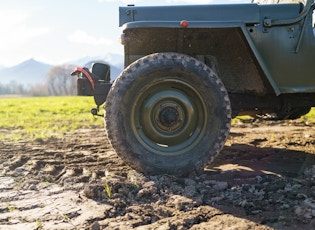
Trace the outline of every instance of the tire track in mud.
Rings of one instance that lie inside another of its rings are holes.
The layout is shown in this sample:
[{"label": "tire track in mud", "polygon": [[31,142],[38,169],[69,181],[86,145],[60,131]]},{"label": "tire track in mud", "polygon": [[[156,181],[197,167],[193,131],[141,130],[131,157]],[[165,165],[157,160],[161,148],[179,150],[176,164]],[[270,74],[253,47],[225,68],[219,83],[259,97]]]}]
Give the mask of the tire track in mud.
[{"label": "tire track in mud", "polygon": [[108,145],[104,136],[105,135],[91,136],[93,132],[104,134],[103,128],[99,130],[79,130],[70,134],[63,140],[52,140],[44,141],[40,139],[33,142],[5,143],[0,143],[0,229],[35,229],[41,227],[45,229],[74,229],[90,220],[102,218],[109,205],[97,205],[97,202],[82,195],[85,185],[104,177],[107,171],[122,174],[124,169],[130,170],[116,155]]},{"label": "tire track in mud", "polygon": [[[30,143],[26,142],[24,143],[14,144],[14,149],[11,149],[10,144],[2,146],[1,151],[6,153],[2,162],[2,171],[9,176],[19,177],[20,174],[27,176],[29,174],[36,175],[44,180],[48,182],[55,182],[62,185],[66,183],[71,183],[88,182],[105,176],[106,171],[118,172],[121,173],[124,168],[128,168],[116,155],[114,151],[109,147],[104,136],[90,138],[91,133],[87,130],[80,130],[72,134],[63,141],[55,140],[50,140],[46,142],[40,140]],[[103,130],[95,130],[95,132],[99,132],[103,134]]]},{"label": "tire track in mud", "polygon": [[188,178],[178,178],[166,175],[158,176],[146,176],[131,169],[113,151],[106,140],[103,129],[79,130],[68,134],[64,139],[44,141],[40,139],[32,142],[4,143],[0,141],[0,229],[73,229],[93,227],[95,229],[159,229],[200,229],[211,228],[270,229],[279,228],[283,229],[310,228],[315,227],[315,132],[314,128],[295,124],[289,127],[287,123],[272,123],[262,124],[241,124],[234,126],[224,149],[217,159],[207,167],[203,175],[192,175]]}]

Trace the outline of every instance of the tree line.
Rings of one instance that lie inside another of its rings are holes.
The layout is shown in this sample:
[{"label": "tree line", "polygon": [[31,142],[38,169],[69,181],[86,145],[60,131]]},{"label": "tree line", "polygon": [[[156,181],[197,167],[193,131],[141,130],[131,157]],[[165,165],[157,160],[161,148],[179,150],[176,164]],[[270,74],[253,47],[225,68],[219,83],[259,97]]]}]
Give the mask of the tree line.
[{"label": "tree line", "polygon": [[59,96],[72,95],[76,95],[76,77],[70,76],[70,73],[74,70],[75,66],[73,65],[63,65],[59,66],[55,66],[51,68],[46,77],[43,83],[38,83],[34,85],[29,87],[14,81],[7,84],[0,84],[0,95],[9,94],[21,95],[30,96]]}]

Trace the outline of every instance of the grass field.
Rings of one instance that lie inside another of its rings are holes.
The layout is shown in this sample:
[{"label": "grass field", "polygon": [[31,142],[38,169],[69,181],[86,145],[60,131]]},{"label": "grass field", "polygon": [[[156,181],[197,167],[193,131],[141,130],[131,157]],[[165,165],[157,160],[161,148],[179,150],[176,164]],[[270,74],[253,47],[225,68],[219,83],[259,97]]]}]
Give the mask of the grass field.
[{"label": "grass field", "polygon": [[81,128],[89,128],[94,126],[103,127],[103,118],[99,117],[93,117],[90,113],[90,109],[95,105],[93,97],[74,97],[45,97],[13,98],[0,98],[0,139],[13,141],[22,139],[27,140],[33,140],[38,138],[47,139],[54,137],[58,138],[63,136],[65,132]]},{"label": "grass field", "polygon": [[303,121],[309,123],[315,123],[315,107],[313,108],[312,108],[310,112],[304,116],[302,118]]},{"label": "grass field", "polygon": [[[59,138],[63,136],[65,132],[81,128],[103,127],[103,118],[99,117],[93,117],[90,113],[90,109],[95,105],[93,97],[80,97],[75,96],[71,97],[46,97],[14,98],[0,98],[0,140],[13,141],[22,140],[33,140],[39,138],[44,139],[55,138]],[[302,118],[303,122],[315,123],[315,108],[313,108],[310,113]]]}]

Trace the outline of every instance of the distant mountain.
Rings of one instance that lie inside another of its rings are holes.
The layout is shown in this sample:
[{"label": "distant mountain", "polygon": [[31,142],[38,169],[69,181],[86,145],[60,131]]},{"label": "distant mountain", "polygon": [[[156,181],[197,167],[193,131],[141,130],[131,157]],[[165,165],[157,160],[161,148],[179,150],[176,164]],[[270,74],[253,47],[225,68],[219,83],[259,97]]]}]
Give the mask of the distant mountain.
[{"label": "distant mountain", "polygon": [[70,62],[68,63],[79,65],[77,66],[82,66],[89,62],[97,60],[102,61],[118,67],[123,67],[124,60],[124,56],[120,54],[110,53],[109,53],[102,56],[96,56],[92,57],[88,56]]},{"label": "distant mountain", "polygon": [[99,62],[109,64],[111,68],[111,80],[113,80],[117,78],[124,68],[124,60],[123,55],[110,53],[104,56],[90,57],[89,56],[81,58],[80,59],[69,62],[66,64],[72,64],[77,66],[90,68],[92,63],[95,62]]},{"label": "distant mountain", "polygon": [[[53,65],[51,65],[37,61],[33,59],[29,59],[15,66],[7,68],[0,66],[0,84],[8,84],[14,81],[25,86],[30,86],[45,82],[48,74]],[[100,57],[85,57],[80,59],[65,63],[66,64],[70,64],[81,67],[86,67],[90,68],[91,64],[94,62],[101,62],[109,64],[111,67],[111,78],[112,80],[116,79],[119,74],[120,74],[124,67],[123,60],[123,55],[109,53],[104,56]]]},{"label": "distant mountain", "polygon": [[111,81],[115,80],[119,75],[122,72],[123,68],[117,67],[113,65],[110,64],[110,63],[102,61],[103,60],[93,60],[89,62],[84,65],[80,65],[86,67],[90,69],[91,69],[92,64],[96,62],[98,62],[108,64],[110,65],[110,71]]},{"label": "distant mountain", "polygon": [[20,84],[27,86],[33,85],[37,83],[44,82],[46,79],[47,74],[52,67],[53,66],[45,63],[39,62],[33,59],[29,59],[15,66],[8,68],[4,68],[0,69],[0,83],[5,84],[7,84],[13,81]]}]

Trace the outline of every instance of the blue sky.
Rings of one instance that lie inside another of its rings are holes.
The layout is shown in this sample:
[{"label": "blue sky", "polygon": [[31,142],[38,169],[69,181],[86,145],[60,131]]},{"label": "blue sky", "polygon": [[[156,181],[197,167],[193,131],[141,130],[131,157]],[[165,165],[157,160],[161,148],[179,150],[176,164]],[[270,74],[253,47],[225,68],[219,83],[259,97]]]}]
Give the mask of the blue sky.
[{"label": "blue sky", "polygon": [[10,67],[28,59],[33,58],[40,61],[56,65],[69,61],[74,60],[87,56],[102,56],[108,53],[123,53],[123,47],[118,41],[122,30],[118,26],[118,7],[129,4],[144,5],[206,4],[211,3],[217,4],[230,3],[247,3],[251,0],[161,0],[157,1],[145,0],[0,0],[1,5],[0,10],[0,27],[2,31],[0,35],[0,66]]}]

